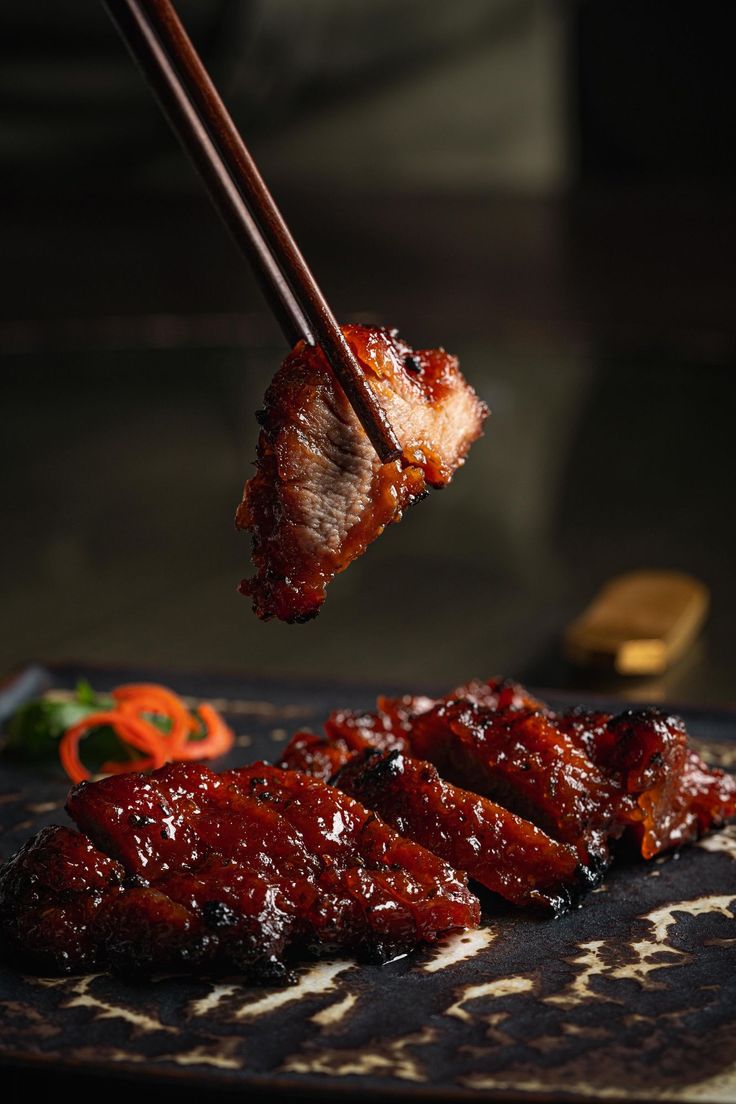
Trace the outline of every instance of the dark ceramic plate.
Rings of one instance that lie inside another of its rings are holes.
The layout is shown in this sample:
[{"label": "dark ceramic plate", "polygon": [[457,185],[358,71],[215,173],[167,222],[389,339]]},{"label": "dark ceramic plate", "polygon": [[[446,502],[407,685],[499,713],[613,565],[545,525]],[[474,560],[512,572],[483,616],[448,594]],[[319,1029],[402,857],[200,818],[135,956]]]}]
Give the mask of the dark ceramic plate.
[{"label": "dark ceramic plate", "polygon": [[[653,864],[620,863],[580,909],[559,920],[540,920],[489,902],[482,929],[378,968],[343,960],[306,964],[295,987],[259,990],[242,984],[237,977],[216,980],[165,977],[134,984],[106,975],[57,979],[32,977],[5,965],[0,976],[0,1057],[9,1068],[88,1073],[137,1078],[165,1093],[171,1083],[213,1092],[227,1088],[275,1099],[308,1093],[323,1097],[518,1099],[528,1097],[721,1101],[736,1099],[736,833],[732,827]],[[94,686],[103,690],[130,678],[160,677],[183,693],[215,701],[239,734],[232,764],[277,756],[289,733],[302,724],[316,726],[333,706],[368,706],[376,696],[370,688],[116,670],[94,672]],[[65,782],[58,769],[4,766],[0,773],[1,858],[43,825],[64,821]],[[712,762],[730,766],[736,761],[736,713],[682,710],[694,740]],[[0,711],[48,686],[72,687],[81,670],[29,668],[0,694]]]}]

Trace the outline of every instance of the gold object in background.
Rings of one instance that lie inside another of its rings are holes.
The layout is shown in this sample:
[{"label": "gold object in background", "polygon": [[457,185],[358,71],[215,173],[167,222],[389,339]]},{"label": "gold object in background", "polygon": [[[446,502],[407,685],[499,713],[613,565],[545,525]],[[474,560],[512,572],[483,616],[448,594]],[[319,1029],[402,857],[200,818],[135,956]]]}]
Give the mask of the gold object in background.
[{"label": "gold object in background", "polygon": [[637,570],[616,577],[606,584],[580,617],[567,628],[564,641],[566,655],[574,663],[584,666],[611,666],[620,675],[649,675],[663,673],[691,646],[704,622],[709,607],[709,590],[702,582],[684,573],[664,570]]}]

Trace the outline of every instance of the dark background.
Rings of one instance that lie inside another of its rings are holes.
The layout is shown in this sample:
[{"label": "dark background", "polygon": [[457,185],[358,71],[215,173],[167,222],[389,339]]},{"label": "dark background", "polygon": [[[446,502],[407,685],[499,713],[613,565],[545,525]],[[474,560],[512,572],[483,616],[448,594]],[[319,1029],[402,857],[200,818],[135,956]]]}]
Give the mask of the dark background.
[{"label": "dark background", "polygon": [[704,638],[665,679],[616,685],[629,698],[735,701],[734,455],[736,312],[734,5],[730,2],[497,0],[344,0],[180,3],[179,9],[340,319],[393,323],[416,346],[446,345],[494,413],[453,487],[421,504],[333,583],[320,619],[303,627],[259,623],[235,586],[249,570],[249,543],[231,521],[254,455],[257,407],[285,347],[256,287],[100,7],[67,0],[53,4],[17,1],[0,11],[0,185],[3,190],[2,235],[0,501],[0,668],[34,657],[314,674],[445,687],[474,674],[508,673],[548,685],[596,686],[560,659],[559,633],[609,576],[632,567],[683,567],[710,585],[714,606]]}]

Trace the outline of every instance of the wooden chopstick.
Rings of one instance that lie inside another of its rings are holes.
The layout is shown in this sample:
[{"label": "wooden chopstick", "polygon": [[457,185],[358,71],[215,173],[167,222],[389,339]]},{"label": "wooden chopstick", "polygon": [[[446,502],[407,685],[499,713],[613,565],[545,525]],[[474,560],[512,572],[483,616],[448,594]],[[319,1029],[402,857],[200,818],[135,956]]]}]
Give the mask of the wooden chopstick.
[{"label": "wooden chopstick", "polygon": [[185,31],[170,0],[102,0],[133,57],[145,75],[177,136],[197,167],[214,202],[239,245],[254,266],[266,296],[291,346],[301,338],[322,348],[333,371],[382,462],[398,459],[402,449],[321,291],[307,265],[239,133]]}]

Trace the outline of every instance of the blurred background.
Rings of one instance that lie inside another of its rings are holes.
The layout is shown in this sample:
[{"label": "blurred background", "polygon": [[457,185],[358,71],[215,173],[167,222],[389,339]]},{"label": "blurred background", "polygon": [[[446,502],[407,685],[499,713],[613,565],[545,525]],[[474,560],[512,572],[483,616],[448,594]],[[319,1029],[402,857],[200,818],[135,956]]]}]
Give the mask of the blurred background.
[{"label": "blurred background", "polygon": [[563,689],[601,683],[574,672],[561,658],[560,633],[609,576],[633,567],[682,567],[712,588],[713,611],[701,641],[665,678],[617,685],[625,696],[725,703],[736,701],[735,453],[736,362],[736,83],[733,78],[733,0],[453,0],[179,0],[178,8],[339,318],[396,325],[415,347],[445,345],[493,411],[485,435],[450,489],[430,496],[333,583],[319,620],[303,626],[259,623],[235,586],[249,571],[249,541],[231,521],[255,453],[257,406],[286,349],[260,293],[99,4],[6,0],[0,12],[0,173],[2,233],[0,500],[0,671],[31,657],[324,676],[443,688],[475,674],[505,673]]}]

